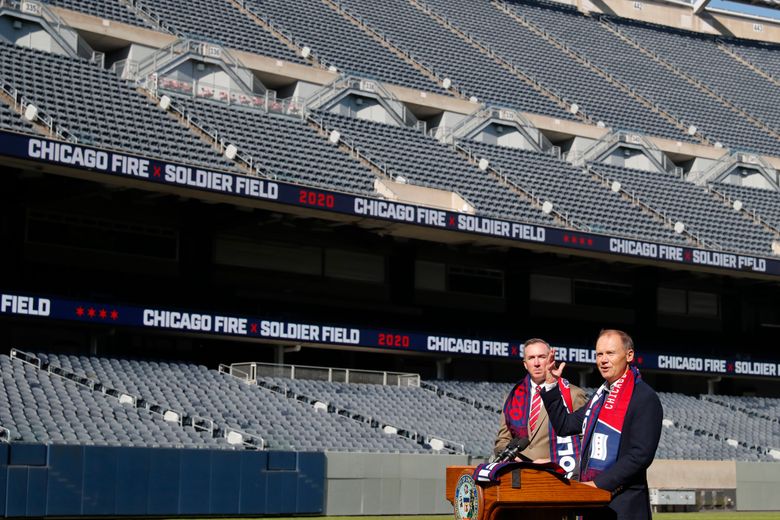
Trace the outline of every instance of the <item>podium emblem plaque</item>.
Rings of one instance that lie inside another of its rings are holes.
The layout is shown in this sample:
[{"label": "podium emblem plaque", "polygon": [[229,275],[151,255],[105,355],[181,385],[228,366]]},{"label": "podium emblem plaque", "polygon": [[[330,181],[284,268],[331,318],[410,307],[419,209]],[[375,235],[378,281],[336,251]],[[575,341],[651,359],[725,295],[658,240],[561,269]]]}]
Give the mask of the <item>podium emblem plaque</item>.
[{"label": "podium emblem plaque", "polygon": [[477,486],[472,476],[468,474],[464,474],[459,478],[455,491],[455,520],[476,520],[479,516],[479,500]]}]

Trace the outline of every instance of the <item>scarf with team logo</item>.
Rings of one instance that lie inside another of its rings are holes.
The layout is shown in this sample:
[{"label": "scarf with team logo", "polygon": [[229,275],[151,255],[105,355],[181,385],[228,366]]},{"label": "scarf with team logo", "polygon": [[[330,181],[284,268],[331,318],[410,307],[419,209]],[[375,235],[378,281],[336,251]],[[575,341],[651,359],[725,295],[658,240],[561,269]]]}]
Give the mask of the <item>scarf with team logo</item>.
[{"label": "scarf with team logo", "polygon": [[641,378],[637,368],[630,365],[623,376],[612,384],[609,394],[605,395],[607,386],[606,382],[600,387],[589,403],[583,426],[583,434],[582,445],[584,449],[589,450],[589,456],[586,467],[582,468],[580,482],[593,481],[598,475],[612,466],[617,459],[621,436],[627,410],[635,385]]},{"label": "scarf with team logo", "polygon": [[[529,438],[529,420],[532,393],[530,376],[527,375],[524,379],[515,385],[504,405],[504,415],[507,426],[513,437]],[[551,423],[549,423],[550,455],[551,461],[561,466],[569,478],[576,473],[577,465],[580,459],[580,436],[557,437]],[[557,382],[567,411],[571,413],[573,409],[573,404],[569,382],[561,377]]]}]

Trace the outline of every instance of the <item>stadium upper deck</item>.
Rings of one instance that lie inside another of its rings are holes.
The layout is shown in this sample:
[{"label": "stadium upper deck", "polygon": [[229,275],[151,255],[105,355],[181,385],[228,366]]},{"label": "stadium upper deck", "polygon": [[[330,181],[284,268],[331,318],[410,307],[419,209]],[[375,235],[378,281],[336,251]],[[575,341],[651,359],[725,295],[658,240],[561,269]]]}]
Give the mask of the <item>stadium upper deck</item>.
[{"label": "stadium upper deck", "polygon": [[[732,184],[776,189],[780,119],[771,100],[778,83],[773,71],[778,57],[767,47],[610,17],[584,16],[568,6],[551,3],[394,0],[393,16],[372,1],[309,0],[294,5],[272,0],[240,3],[212,0],[182,6],[171,0],[123,3],[58,0],[52,8],[33,9],[34,2],[4,2],[4,39],[2,71],[6,100],[17,112],[32,103],[61,134],[79,143],[229,171],[255,170],[282,180],[359,194],[377,193],[375,183],[390,174],[390,180],[458,194],[476,214],[771,257],[780,234],[762,191],[746,188],[740,192],[740,215],[725,208],[734,204]],[[679,175],[708,187],[709,196],[696,194],[692,213],[684,207],[687,197],[669,204],[654,195],[664,184],[643,193],[636,183],[603,186],[608,179],[595,165],[599,163]],[[377,79],[392,90],[316,90],[317,83],[251,68],[240,60],[254,54],[276,59],[297,71],[312,69]],[[581,208],[569,195],[584,189],[592,206],[610,198],[635,216],[616,226],[607,215]],[[499,114],[463,116],[459,98],[516,111],[521,125],[507,126]],[[210,44],[176,44],[160,51],[140,40],[147,29]],[[556,153],[550,139],[563,151],[563,157],[593,177],[584,184],[562,162],[538,154]],[[170,91],[179,117],[166,116],[142,94],[155,98]],[[76,11],[110,21],[101,40]],[[304,121],[285,121],[266,114],[270,100]],[[16,131],[28,124],[4,109],[3,128]],[[614,146],[614,135],[628,135],[633,144],[645,136],[644,146]],[[534,127],[529,116],[563,126],[564,132]],[[138,89],[95,64],[99,63],[144,86]],[[259,111],[215,105],[212,101],[261,106]],[[480,171],[493,172],[500,187],[489,178],[478,183],[477,161]],[[65,19],[80,24],[79,32],[62,32]],[[354,116],[402,127],[394,129],[357,121]],[[539,135],[535,143],[516,137],[524,131]],[[426,129],[456,150],[419,134]],[[324,137],[335,137],[343,151],[334,150]],[[541,168],[549,173],[537,182],[531,172]],[[404,105],[410,91],[426,96]],[[393,158],[392,147],[415,160]],[[129,43],[130,26],[142,28]],[[24,46],[45,47],[49,52],[26,50]],[[509,161],[513,149],[527,150]],[[427,203],[424,195],[407,202]],[[287,94],[298,97],[276,103]]]}]

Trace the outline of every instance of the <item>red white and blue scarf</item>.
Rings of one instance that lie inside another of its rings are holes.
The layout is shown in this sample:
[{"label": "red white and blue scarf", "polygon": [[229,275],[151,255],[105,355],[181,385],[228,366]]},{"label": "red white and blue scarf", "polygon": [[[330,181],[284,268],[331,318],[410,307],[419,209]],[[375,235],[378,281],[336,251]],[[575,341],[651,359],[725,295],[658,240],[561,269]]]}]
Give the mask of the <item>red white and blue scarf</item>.
[{"label": "red white and blue scarf", "polygon": [[612,384],[608,393],[606,391],[607,383],[604,383],[590,401],[583,425],[583,434],[582,445],[584,449],[588,450],[589,456],[586,467],[581,469],[580,482],[593,481],[598,475],[612,466],[617,459],[622,431],[628,406],[636,383],[642,379],[635,366],[629,366],[623,376]]},{"label": "red white and blue scarf", "polygon": [[[507,426],[513,437],[529,437],[529,427],[528,422],[530,411],[532,393],[530,376],[527,375],[522,381],[515,385],[504,405],[504,415]],[[568,479],[577,474],[576,470],[580,457],[581,446],[579,436],[558,437],[550,422],[549,426],[550,450],[550,460],[563,468]],[[558,386],[563,398],[563,402],[568,412],[573,412],[573,404],[569,382],[561,377],[558,382]]]}]

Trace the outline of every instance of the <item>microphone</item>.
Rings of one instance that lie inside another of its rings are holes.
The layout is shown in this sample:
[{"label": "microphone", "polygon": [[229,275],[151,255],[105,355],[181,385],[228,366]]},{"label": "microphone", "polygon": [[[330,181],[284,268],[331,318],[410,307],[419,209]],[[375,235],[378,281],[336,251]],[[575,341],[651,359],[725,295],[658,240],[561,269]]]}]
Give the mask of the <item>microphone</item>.
[{"label": "microphone", "polygon": [[523,450],[527,448],[530,443],[529,438],[519,437],[512,438],[504,450],[498,454],[494,462],[498,462],[513,461]]}]

